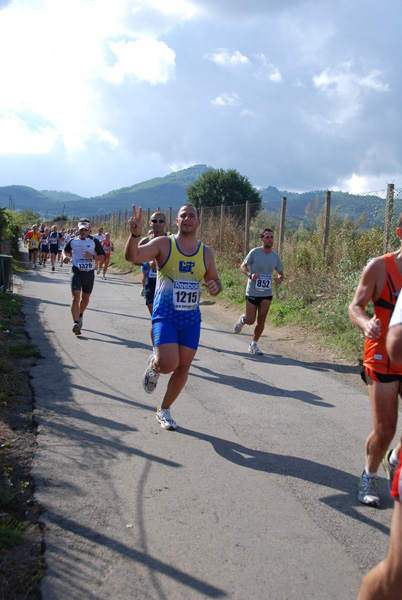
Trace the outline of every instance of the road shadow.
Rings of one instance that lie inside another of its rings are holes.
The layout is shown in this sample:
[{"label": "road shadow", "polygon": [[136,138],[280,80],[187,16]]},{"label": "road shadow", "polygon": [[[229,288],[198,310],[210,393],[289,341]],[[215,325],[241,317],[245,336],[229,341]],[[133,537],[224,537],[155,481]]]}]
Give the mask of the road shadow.
[{"label": "road shadow", "polygon": [[[304,390],[288,390],[270,385],[256,378],[252,380],[249,378],[239,377],[232,374],[226,374],[203,367],[197,361],[193,361],[190,376],[210,381],[214,384],[217,384],[249,393],[273,397],[292,398],[311,405],[329,408],[334,408],[333,404],[324,401],[320,396]],[[194,369],[198,369],[202,374],[194,373]]]},{"label": "road shadow", "polygon": [[366,507],[367,515],[361,513],[355,508],[362,505],[357,502],[358,477],[345,471],[316,462],[294,456],[276,454],[271,452],[255,450],[234,442],[196,431],[180,427],[176,430],[178,434],[189,436],[211,444],[216,453],[226,460],[246,469],[250,469],[267,473],[291,477],[317,485],[336,490],[336,494],[319,500],[343,514],[356,520],[365,523],[387,535],[389,534],[389,528],[376,521],[372,516],[376,511],[392,508],[393,502],[388,493],[383,495],[381,509]]},{"label": "road shadow", "polygon": [[[344,365],[330,362],[324,362],[304,361],[288,357],[281,354],[264,352],[263,356],[258,356],[250,354],[246,351],[242,352],[232,350],[229,348],[223,348],[208,346],[201,344],[198,347],[217,352],[240,357],[241,356],[248,360],[262,362],[272,365],[299,367],[316,371],[330,373],[331,371],[339,373],[350,374],[356,374],[358,381],[360,377],[361,366]],[[219,333],[225,334],[229,334],[230,332],[219,329]]]},{"label": "road shadow", "polygon": [[[222,598],[228,595],[224,590],[210,584],[205,580],[194,576],[162,560],[151,555],[145,551],[138,550],[116,539],[57,513],[48,511],[46,516],[51,526],[59,528],[61,535],[63,530],[73,536],[73,545],[70,553],[69,546],[63,548],[62,560],[54,565],[52,576],[57,582],[57,590],[64,588],[66,598],[83,598],[96,600],[96,593],[88,597],[88,586],[83,583],[88,580],[86,565],[87,561],[95,561],[97,570],[99,567],[99,559],[95,550],[86,556],[85,564],[81,565],[76,559],[77,553],[75,546],[89,548],[93,545],[101,547],[141,565],[148,569],[151,581],[148,589],[157,591],[157,597],[163,599],[167,597],[154,577],[158,575],[163,575],[186,587],[199,592],[201,598]],[[53,597],[51,582],[48,586],[46,597]],[[59,547],[47,548],[56,553],[60,552]]]}]

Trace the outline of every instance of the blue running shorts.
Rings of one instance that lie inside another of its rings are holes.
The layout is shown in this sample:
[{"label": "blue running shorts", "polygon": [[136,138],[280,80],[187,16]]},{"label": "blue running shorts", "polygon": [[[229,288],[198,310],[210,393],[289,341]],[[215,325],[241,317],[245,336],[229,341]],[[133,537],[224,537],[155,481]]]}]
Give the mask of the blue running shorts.
[{"label": "blue running shorts", "polygon": [[153,322],[153,329],[154,345],[159,346],[163,344],[173,343],[196,350],[198,349],[198,347],[200,336],[201,322],[187,326],[180,326],[170,321],[162,319],[158,320]]}]

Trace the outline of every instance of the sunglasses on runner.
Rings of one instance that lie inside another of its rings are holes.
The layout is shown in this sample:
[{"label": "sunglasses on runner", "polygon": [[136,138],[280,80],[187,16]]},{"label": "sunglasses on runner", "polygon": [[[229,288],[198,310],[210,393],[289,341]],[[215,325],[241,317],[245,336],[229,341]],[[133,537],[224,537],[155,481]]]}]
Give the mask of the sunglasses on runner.
[{"label": "sunglasses on runner", "polygon": [[151,219],[151,222],[154,223],[163,223],[166,221],[163,219]]}]

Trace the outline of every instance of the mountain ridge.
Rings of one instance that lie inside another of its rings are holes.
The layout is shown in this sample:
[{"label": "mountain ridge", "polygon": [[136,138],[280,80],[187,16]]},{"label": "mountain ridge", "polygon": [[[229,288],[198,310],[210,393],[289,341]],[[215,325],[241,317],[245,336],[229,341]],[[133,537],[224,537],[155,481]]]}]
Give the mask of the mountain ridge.
[{"label": "mountain ridge", "polygon": [[[64,214],[70,218],[78,217],[84,214],[94,216],[131,210],[132,203],[153,211],[157,206],[166,211],[170,206],[174,211],[188,201],[186,190],[188,186],[213,167],[199,164],[159,177],[107,192],[101,195],[87,198],[65,191],[45,190],[39,191],[28,186],[16,185],[0,187],[0,207],[11,207],[18,211],[31,209],[39,214],[44,221],[52,220],[55,215]],[[306,192],[289,192],[270,185],[258,190],[263,200],[262,207],[269,214],[279,212],[283,196],[287,198],[287,215],[299,220],[305,220],[307,207],[312,208],[315,202],[319,211],[325,202],[326,190],[317,190]],[[384,199],[377,196],[352,195],[346,192],[332,192],[333,205],[336,200],[339,206],[339,217],[347,214],[352,218],[359,218],[367,208],[367,199],[369,198],[372,209],[382,212]]]}]

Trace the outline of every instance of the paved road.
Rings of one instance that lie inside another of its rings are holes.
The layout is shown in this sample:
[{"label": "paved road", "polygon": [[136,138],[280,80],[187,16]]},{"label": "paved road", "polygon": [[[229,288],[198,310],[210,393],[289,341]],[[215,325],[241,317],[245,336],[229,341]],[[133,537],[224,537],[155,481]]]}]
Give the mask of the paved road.
[{"label": "paved road", "polygon": [[[39,442],[33,466],[37,498],[44,510],[47,573],[41,584],[42,600],[86,599],[146,600],[222,598],[264,600],[355,599],[363,573],[384,556],[387,548],[392,505],[388,498],[380,510],[361,506],[356,499],[356,488],[364,460],[364,441],[372,423],[365,389],[349,386],[322,363],[308,363],[290,358],[276,351],[264,336],[261,346],[266,352],[262,358],[247,354],[248,335],[235,336],[228,326],[204,319],[200,346],[186,387],[171,411],[180,428],[175,432],[161,431],[154,414],[166,386],[167,376],[162,376],[153,397],[144,393],[140,382],[150,352],[149,317],[138,284],[129,276],[110,272],[107,282],[97,278],[81,337],[73,336],[70,311],[69,268],[65,265],[52,273],[48,267],[26,272],[23,278],[24,309],[32,342],[38,344],[41,358],[31,371]],[[380,482],[386,496],[386,479]]]}]

